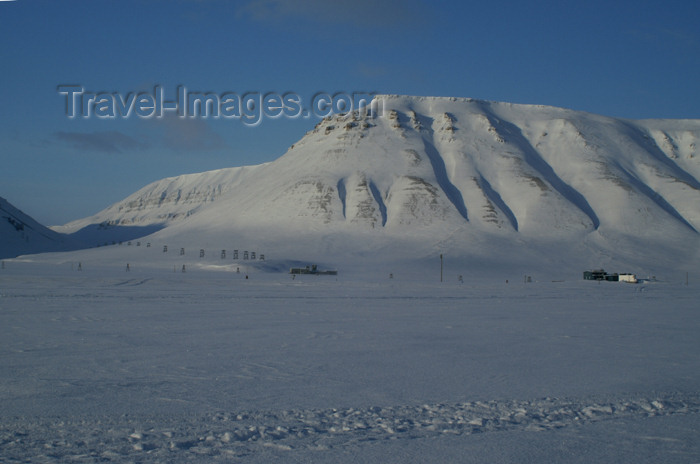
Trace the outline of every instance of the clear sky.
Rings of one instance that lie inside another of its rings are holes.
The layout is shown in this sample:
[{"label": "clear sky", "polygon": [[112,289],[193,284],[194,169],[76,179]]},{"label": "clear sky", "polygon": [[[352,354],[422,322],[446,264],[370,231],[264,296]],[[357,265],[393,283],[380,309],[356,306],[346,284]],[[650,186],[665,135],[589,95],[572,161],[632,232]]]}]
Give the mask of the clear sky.
[{"label": "clear sky", "polygon": [[129,96],[161,86],[166,100],[174,100],[179,85],[193,91],[226,94],[295,92],[307,103],[316,92],[358,92],[467,97],[490,100],[551,105],[626,118],[700,118],[700,2],[693,0],[578,1],[322,0],[17,0],[0,2],[0,195],[45,225],[60,224],[93,214],[159,178],[275,160],[319,121],[314,117],[264,119],[256,126],[247,125],[239,118],[179,118],[172,112],[164,119],[135,116],[107,118],[66,116],[66,96],[58,93],[58,85],[77,85],[87,92],[116,94],[127,103]]}]

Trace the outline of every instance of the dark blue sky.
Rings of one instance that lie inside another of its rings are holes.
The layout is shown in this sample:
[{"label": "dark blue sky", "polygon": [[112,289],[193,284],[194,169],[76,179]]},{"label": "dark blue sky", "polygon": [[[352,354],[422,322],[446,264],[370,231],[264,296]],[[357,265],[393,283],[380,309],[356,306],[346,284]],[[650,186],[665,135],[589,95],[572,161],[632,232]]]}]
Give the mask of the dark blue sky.
[{"label": "dark blue sky", "polygon": [[321,0],[98,0],[86,1],[20,0],[0,3],[0,195],[41,222],[54,225],[90,215],[155,180],[181,174],[275,160],[317,123],[316,117],[264,119],[254,128],[236,119],[123,118],[65,117],[65,96],[58,94],[57,85],[76,84],[88,91],[127,94],[163,88],[167,99],[175,96],[179,84],[193,91],[216,93],[295,92],[307,102],[317,92],[365,92],[460,97],[558,106],[625,118],[700,118],[700,32],[697,26],[700,4],[694,1],[523,1]]}]

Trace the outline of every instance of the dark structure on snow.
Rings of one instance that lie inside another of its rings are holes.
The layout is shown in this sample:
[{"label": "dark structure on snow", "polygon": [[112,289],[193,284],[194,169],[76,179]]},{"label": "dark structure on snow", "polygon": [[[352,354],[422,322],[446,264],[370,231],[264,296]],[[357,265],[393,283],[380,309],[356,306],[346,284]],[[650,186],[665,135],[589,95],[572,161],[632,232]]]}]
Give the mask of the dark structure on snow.
[{"label": "dark structure on snow", "polygon": [[608,274],[604,269],[597,269],[599,270],[585,271],[583,273],[583,280],[610,281],[619,281],[631,283],[638,283],[635,275],[630,273],[626,273],[618,274],[619,273]]},{"label": "dark structure on snow", "polygon": [[299,274],[322,275],[337,275],[339,271],[335,270],[329,270],[319,271],[316,265],[307,266],[303,268],[291,268],[289,274]]}]

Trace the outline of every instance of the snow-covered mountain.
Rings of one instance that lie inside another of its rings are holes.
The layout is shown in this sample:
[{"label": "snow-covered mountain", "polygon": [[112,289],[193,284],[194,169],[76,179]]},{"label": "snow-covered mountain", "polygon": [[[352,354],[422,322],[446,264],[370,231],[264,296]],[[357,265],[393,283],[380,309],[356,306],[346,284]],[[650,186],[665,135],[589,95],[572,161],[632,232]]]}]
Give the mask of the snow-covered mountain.
[{"label": "snow-covered mountain", "polygon": [[61,251],[76,247],[73,240],[42,225],[32,218],[15,207],[5,199],[0,196],[0,258],[11,258],[23,254],[30,254],[51,251]]},{"label": "snow-covered mountain", "polygon": [[92,216],[74,221],[62,226],[52,227],[58,232],[71,234],[93,225],[100,225],[105,229],[115,226],[163,226],[177,220],[189,217],[234,188],[247,174],[255,170],[259,166],[228,168],[194,174],[188,174],[167,178],[151,183],[123,200]]},{"label": "snow-covered mountain", "polygon": [[238,183],[248,174],[256,170],[260,166],[228,168],[196,174],[187,174],[160,180],[148,185],[121,201],[92,216],[74,221],[62,226],[52,226],[53,231],[66,234],[90,247],[143,237],[159,230],[166,226],[187,218],[204,209],[210,204],[235,188]]},{"label": "snow-covered mountain", "polygon": [[664,260],[668,266],[697,263],[700,246],[700,120],[623,120],[559,108],[452,98],[381,96],[376,98],[381,115],[336,115],[322,121],[276,161],[257,166],[226,169],[165,179],[154,183],[92,217],[58,228],[62,232],[73,232],[86,227],[151,227],[162,240],[226,244],[235,239],[281,253],[320,257],[334,254],[427,256],[444,251],[478,263],[539,260],[584,261],[591,265],[617,261],[635,263]]}]

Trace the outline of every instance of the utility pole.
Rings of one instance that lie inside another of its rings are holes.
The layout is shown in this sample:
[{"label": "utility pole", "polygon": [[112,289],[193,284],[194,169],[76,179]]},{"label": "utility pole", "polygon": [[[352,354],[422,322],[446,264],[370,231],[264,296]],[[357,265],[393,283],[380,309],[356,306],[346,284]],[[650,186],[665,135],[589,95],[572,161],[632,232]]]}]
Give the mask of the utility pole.
[{"label": "utility pole", "polygon": [[443,282],[443,254],[440,254],[440,282]]}]

